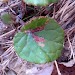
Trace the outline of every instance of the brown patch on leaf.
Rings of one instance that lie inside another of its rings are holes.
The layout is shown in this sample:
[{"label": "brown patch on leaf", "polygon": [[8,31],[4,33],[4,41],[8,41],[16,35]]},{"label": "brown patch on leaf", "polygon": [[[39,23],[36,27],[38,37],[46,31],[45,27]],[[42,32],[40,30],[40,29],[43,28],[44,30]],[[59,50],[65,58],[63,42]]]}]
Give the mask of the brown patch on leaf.
[{"label": "brown patch on leaf", "polygon": [[34,38],[36,42],[45,42],[45,39],[41,37],[39,37],[35,35],[33,35],[33,39]]},{"label": "brown patch on leaf", "polygon": [[39,37],[35,35],[33,35],[34,40],[38,43],[39,46],[44,47],[45,46],[44,41],[45,43],[45,39],[41,37]]},{"label": "brown patch on leaf", "polygon": [[44,26],[41,26],[32,30],[31,31],[32,33],[44,30]]}]

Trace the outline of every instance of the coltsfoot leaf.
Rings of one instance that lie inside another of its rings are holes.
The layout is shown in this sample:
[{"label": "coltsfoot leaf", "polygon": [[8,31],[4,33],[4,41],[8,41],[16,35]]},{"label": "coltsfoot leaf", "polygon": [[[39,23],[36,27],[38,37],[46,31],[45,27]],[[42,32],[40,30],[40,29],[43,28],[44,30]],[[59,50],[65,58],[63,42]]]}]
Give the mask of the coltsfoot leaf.
[{"label": "coltsfoot leaf", "polygon": [[[54,19],[47,17],[40,17],[40,19],[42,19],[42,21],[40,20],[36,20],[39,19],[39,18],[36,18],[34,19],[35,23],[38,23],[36,24],[34,24],[32,20],[30,23],[29,21],[27,25],[24,26],[23,32],[20,32],[16,34],[13,40],[14,42],[14,48],[16,52],[21,58],[26,60],[30,62],[37,63],[45,63],[53,61],[57,59],[61,54],[62,48],[63,48],[64,36],[64,32],[62,28],[60,26]],[[32,31],[28,33],[25,33],[24,30],[25,28],[25,31],[28,30],[36,28],[37,27],[42,25],[43,26],[44,24],[44,28],[43,30],[32,33]],[[45,20],[43,23],[43,25],[40,23],[44,20]],[[38,24],[38,26],[36,25]],[[45,23],[46,22],[48,23]],[[28,25],[28,28],[27,26]]]}]

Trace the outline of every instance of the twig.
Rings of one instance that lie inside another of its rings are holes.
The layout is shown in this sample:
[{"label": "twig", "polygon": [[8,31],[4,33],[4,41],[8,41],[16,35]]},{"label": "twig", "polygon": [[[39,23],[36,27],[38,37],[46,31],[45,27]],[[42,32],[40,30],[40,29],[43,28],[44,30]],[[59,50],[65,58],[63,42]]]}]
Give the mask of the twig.
[{"label": "twig", "polygon": [[59,75],[61,75],[60,71],[58,67],[57,61],[55,60],[54,62],[56,66],[58,74]]}]

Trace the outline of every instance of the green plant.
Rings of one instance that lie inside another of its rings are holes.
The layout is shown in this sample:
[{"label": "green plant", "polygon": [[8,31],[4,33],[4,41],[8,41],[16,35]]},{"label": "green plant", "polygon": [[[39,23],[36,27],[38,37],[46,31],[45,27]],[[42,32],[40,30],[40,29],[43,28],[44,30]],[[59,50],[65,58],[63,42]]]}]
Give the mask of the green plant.
[{"label": "green plant", "polygon": [[[34,18],[32,19],[28,22],[21,28],[21,32],[17,33],[14,38],[13,40],[14,42],[14,47],[18,55],[22,58],[30,62],[37,63],[43,63],[50,62],[55,60],[60,56],[62,48],[63,48],[64,36],[64,32],[57,22],[53,19],[49,17],[36,17],[38,18]],[[38,5],[42,6],[49,5],[47,4],[51,2],[55,2],[58,0],[43,0],[45,1],[41,0],[40,1],[36,0],[24,0],[24,2],[28,3],[26,4]]]},{"label": "green plant", "polygon": [[10,24],[13,23],[13,19],[11,15],[12,14],[6,13],[2,14],[1,17],[2,21],[6,24]]},{"label": "green plant", "polygon": [[28,4],[34,5],[38,6],[36,5],[41,6],[45,6],[49,4],[50,3],[54,3],[58,1],[59,0],[22,0]]},{"label": "green plant", "polygon": [[28,22],[21,28],[21,32],[17,33],[14,38],[13,40],[14,42],[14,48],[17,54],[22,58],[30,62],[37,63],[45,63],[50,62],[55,60],[60,56],[62,48],[63,48],[64,36],[64,32],[63,30],[55,20],[49,17],[36,17],[38,18],[34,18],[32,19]]}]

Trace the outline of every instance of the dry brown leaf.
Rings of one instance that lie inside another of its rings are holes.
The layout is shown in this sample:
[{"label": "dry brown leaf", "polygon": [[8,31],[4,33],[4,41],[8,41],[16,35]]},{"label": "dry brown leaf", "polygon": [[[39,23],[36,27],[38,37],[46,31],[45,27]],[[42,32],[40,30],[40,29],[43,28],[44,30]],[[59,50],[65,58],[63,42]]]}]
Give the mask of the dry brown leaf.
[{"label": "dry brown leaf", "polygon": [[75,60],[70,60],[70,61],[66,63],[64,62],[59,63],[62,64],[67,67],[71,67],[75,64],[74,61]]}]

